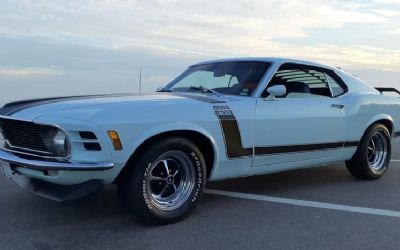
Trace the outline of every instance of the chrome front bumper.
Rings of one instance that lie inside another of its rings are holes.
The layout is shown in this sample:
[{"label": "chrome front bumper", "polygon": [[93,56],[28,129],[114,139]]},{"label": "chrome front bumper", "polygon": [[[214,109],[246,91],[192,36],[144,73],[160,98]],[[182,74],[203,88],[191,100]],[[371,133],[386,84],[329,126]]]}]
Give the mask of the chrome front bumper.
[{"label": "chrome front bumper", "polygon": [[59,162],[55,161],[33,160],[25,159],[17,156],[9,152],[0,149],[0,160],[18,166],[40,171],[52,170],[79,171],[101,171],[110,169],[114,167],[114,164],[110,162],[82,163],[80,162]]}]

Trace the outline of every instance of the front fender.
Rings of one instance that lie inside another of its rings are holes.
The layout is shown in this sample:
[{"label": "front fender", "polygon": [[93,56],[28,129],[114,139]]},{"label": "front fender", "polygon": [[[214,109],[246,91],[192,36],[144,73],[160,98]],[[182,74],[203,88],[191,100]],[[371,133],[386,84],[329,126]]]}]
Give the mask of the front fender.
[{"label": "front fender", "polygon": [[138,137],[133,146],[133,150],[131,153],[131,155],[135,152],[137,148],[141,145],[147,140],[155,136],[162,134],[162,133],[178,131],[190,131],[199,133],[205,136],[209,139],[213,146],[214,153],[216,159],[218,156],[218,151],[215,149],[217,148],[216,143],[212,135],[205,129],[200,126],[193,123],[185,122],[175,122],[173,123],[165,124],[155,127],[154,127],[149,130],[145,131]]},{"label": "front fender", "polygon": [[[220,153],[218,150],[217,144],[213,135],[206,129],[199,125],[193,123],[177,121],[158,125],[145,130],[141,129],[139,134],[138,134],[129,142],[123,142],[124,151],[114,151],[113,154],[114,162],[119,162],[124,167],[130,158],[136,151],[141,145],[151,138],[156,136],[167,132],[182,131],[189,131],[198,133],[206,137],[211,143],[213,148],[214,156],[214,161],[213,165],[214,167],[219,160]],[[213,171],[217,168],[212,167]],[[124,141],[125,137],[120,140]]]}]

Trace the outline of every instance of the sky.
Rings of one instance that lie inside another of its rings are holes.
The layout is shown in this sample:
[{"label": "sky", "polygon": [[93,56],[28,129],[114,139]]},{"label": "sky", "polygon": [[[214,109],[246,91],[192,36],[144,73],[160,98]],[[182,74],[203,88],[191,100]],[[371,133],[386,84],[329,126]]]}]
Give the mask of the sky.
[{"label": "sky", "polygon": [[400,88],[400,0],[328,0],[324,1],[308,0],[218,0],[87,0],[83,1],[69,0],[2,0],[0,7],[0,105],[13,100],[39,97],[105,93],[138,92],[139,72],[142,67],[142,92],[151,92],[170,81],[188,66],[199,61],[228,57],[269,56],[286,57],[311,60],[339,67],[375,86],[392,86]]}]

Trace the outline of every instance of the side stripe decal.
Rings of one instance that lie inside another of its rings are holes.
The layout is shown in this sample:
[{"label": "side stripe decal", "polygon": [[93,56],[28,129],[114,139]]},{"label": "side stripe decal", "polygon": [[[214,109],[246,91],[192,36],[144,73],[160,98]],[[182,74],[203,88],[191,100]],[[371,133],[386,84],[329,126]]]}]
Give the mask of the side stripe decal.
[{"label": "side stripe decal", "polygon": [[344,147],[358,147],[358,146],[360,142],[358,141],[347,141],[345,142],[344,143]]},{"label": "side stripe decal", "polygon": [[[213,107],[215,113],[219,120],[225,142],[227,157],[230,159],[252,156],[253,152],[253,148],[244,148],[242,144],[241,137],[238,124],[236,119],[233,113],[230,109],[228,105],[217,105]],[[347,147],[356,147],[359,145],[359,141],[351,141],[347,142],[338,142],[318,144],[294,145],[277,146],[261,147],[254,147],[254,155],[265,155],[274,154],[291,153],[311,151],[315,151],[338,148]]]},{"label": "side stripe decal", "polygon": [[330,149],[343,147],[343,143],[342,142],[338,142],[336,143],[312,144],[302,145],[277,146],[275,147],[256,147],[255,150],[255,154],[258,155],[276,154],[285,153],[301,152],[306,151],[314,151],[326,149]]},{"label": "side stripe decal", "polygon": [[247,157],[252,156],[253,152],[253,148],[243,148],[241,140],[241,136],[236,118],[230,109],[228,105],[219,105],[214,107],[213,105],[214,111],[218,118],[222,129],[223,135],[225,141],[225,145],[228,158],[234,158]]}]

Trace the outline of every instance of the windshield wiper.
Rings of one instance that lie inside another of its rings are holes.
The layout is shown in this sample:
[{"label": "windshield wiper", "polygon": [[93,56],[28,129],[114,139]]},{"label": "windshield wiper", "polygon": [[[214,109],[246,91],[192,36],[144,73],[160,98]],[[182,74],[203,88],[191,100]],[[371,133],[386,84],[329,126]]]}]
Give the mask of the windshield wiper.
[{"label": "windshield wiper", "polygon": [[172,92],[172,90],[163,88],[156,91],[157,92]]},{"label": "windshield wiper", "polygon": [[219,93],[219,92],[212,89],[207,88],[201,85],[199,86],[190,86],[189,88],[191,89],[198,90],[202,92],[207,93],[205,92],[212,93],[217,95],[221,95],[221,93]]}]

